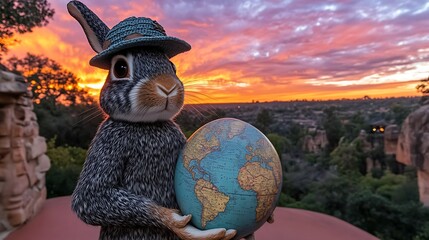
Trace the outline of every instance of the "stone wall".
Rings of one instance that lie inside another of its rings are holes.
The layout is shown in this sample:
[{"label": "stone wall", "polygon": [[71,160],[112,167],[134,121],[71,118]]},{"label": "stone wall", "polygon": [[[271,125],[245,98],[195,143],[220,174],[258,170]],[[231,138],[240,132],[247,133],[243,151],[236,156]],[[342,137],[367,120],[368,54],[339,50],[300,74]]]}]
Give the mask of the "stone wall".
[{"label": "stone wall", "polygon": [[28,89],[24,78],[6,71],[0,70],[0,233],[14,228],[24,223],[37,213],[41,208],[46,198],[45,175],[50,166],[50,160],[45,154],[47,148],[46,143],[44,138],[39,136],[39,130],[35,113],[33,112],[32,95]]}]

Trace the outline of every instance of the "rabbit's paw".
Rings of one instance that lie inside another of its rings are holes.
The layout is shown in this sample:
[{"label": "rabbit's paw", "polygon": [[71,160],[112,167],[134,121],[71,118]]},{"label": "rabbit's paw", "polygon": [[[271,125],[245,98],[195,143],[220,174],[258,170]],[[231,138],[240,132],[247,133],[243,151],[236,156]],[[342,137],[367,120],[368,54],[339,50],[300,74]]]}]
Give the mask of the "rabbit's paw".
[{"label": "rabbit's paw", "polygon": [[236,232],[235,230],[227,230],[223,228],[219,228],[207,230],[200,230],[188,224],[191,219],[191,215],[187,215],[183,216],[179,214],[179,211],[170,209],[163,208],[163,221],[165,225],[177,235],[180,239],[187,240],[227,240],[231,239],[235,236]]},{"label": "rabbit's paw", "polygon": [[235,230],[227,230],[223,228],[219,228],[207,230],[202,230],[198,229],[191,225],[187,225],[187,226],[179,230],[180,232],[181,233],[176,233],[181,239],[188,240],[229,240],[233,238],[235,236],[236,232]]}]

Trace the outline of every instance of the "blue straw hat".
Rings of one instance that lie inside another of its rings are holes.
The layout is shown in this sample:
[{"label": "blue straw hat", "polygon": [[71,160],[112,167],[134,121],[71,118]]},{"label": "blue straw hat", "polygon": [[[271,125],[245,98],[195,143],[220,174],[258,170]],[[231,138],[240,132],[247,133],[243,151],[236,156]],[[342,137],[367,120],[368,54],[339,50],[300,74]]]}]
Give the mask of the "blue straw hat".
[{"label": "blue straw hat", "polygon": [[188,51],[192,48],[188,43],[178,38],[167,36],[165,31],[161,25],[155,21],[149,18],[139,17],[131,17],[122,21],[113,27],[107,34],[104,39],[103,50],[90,60],[90,65],[106,69],[110,69],[110,60],[112,55],[122,50],[134,47],[141,46],[157,47],[164,51],[167,56],[171,58],[180,53]]}]

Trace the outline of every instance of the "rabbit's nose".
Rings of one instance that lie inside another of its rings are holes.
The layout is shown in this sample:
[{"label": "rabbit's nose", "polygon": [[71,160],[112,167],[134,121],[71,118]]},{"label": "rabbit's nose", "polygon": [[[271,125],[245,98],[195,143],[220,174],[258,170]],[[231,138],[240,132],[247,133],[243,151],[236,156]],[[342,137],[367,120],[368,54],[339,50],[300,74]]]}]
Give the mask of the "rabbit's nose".
[{"label": "rabbit's nose", "polygon": [[175,95],[173,94],[177,92],[177,90],[176,92],[177,86],[177,84],[172,85],[168,86],[166,86],[158,83],[156,84],[157,88],[157,92],[160,96],[167,97],[171,95]]}]

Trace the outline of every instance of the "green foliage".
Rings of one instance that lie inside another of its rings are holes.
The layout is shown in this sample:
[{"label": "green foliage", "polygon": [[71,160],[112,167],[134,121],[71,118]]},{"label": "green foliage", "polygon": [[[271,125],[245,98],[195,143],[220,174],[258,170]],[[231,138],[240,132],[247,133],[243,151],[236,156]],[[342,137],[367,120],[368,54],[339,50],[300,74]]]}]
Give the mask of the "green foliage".
[{"label": "green foliage", "polygon": [[386,240],[386,235],[390,235],[391,228],[386,228],[386,226],[393,225],[397,228],[398,226],[394,223],[398,222],[399,211],[388,200],[383,197],[366,190],[357,192],[351,194],[349,198],[349,202],[347,205],[347,220],[351,223],[374,234],[379,237],[384,237]]},{"label": "green foliage", "polygon": [[397,174],[403,174],[405,170],[406,166],[403,164],[397,161],[395,155],[385,155],[384,160],[387,167],[392,173]]},{"label": "green foliage", "polygon": [[321,184],[328,180],[332,178],[336,178],[335,173],[324,165],[319,163],[299,160],[289,160],[284,162],[283,167],[286,171],[283,175],[284,175],[283,189],[282,191],[292,198],[300,202],[306,195],[310,193],[313,188],[315,184]]},{"label": "green foliage", "polygon": [[350,143],[346,141],[341,141],[337,148],[331,153],[331,163],[337,167],[338,172],[345,176],[351,177],[358,176],[366,174],[366,161],[365,163],[366,155],[362,148],[362,141],[358,139]]},{"label": "green foliage", "polygon": [[274,132],[272,133],[275,133],[286,138],[288,142],[288,147],[285,152],[291,155],[295,156],[302,155],[303,151],[303,142],[304,138],[307,133],[307,130],[302,126],[294,122],[288,122],[287,124],[283,124],[280,126],[275,127],[277,128],[273,128]]},{"label": "green foliage", "polygon": [[292,145],[300,147],[303,147],[299,144],[302,143],[303,138],[306,134],[306,132],[304,128],[298,124],[293,122],[288,125],[287,133],[288,139],[290,139]]},{"label": "green foliage", "polygon": [[278,205],[283,206],[289,206],[289,207],[295,203],[296,201],[296,200],[289,196],[289,195],[282,192],[281,193],[279,199]]},{"label": "green foliage", "polygon": [[262,109],[258,114],[256,120],[255,125],[261,132],[265,133],[265,134],[269,132],[270,128],[270,126],[273,122],[273,117],[272,119],[271,112],[267,109]]},{"label": "green foliage", "polygon": [[54,9],[50,8],[50,4],[45,0],[2,0],[0,6],[0,56],[7,51],[6,40],[12,38],[15,33],[20,33],[31,32],[34,27],[38,27],[45,26],[54,15]]},{"label": "green foliage", "polygon": [[324,151],[320,153],[309,153],[305,154],[304,158],[306,162],[309,162],[310,164],[317,165],[324,169],[328,169],[333,166],[331,166],[331,157],[330,157],[328,152],[326,151]]},{"label": "green foliage", "polygon": [[412,239],[420,230],[425,223],[427,215],[427,210],[423,208],[419,203],[411,202],[404,204],[398,205],[384,197],[372,192],[368,190],[363,190],[350,195],[347,207],[347,214],[345,219],[349,222],[383,239],[392,240]]},{"label": "green foliage", "polygon": [[[370,175],[363,176],[355,171],[347,170],[337,176],[331,174],[328,178],[318,178],[326,169],[317,168],[317,158],[314,154],[309,157],[311,163],[300,162],[286,165],[285,181],[283,191],[279,204],[289,207],[306,209],[325,213],[342,219],[382,239],[390,240],[417,239],[425,239],[429,232],[426,224],[429,222],[428,210],[419,203],[418,192],[415,169],[407,168],[404,175],[399,175],[388,172],[383,173],[379,178],[375,178]],[[343,142],[330,157],[341,159],[348,158],[347,154],[356,155],[356,144]],[[357,165],[351,164],[349,168],[356,168]],[[337,170],[341,171],[336,164]]]},{"label": "green foliage", "polygon": [[322,123],[323,127],[326,131],[327,138],[329,143],[328,146],[328,150],[331,151],[337,147],[341,138],[343,137],[345,132],[344,127],[341,121],[338,117],[335,111],[335,110],[336,109],[331,107],[324,110],[325,115]]},{"label": "green foliage", "polygon": [[44,136],[45,138],[50,139],[56,136],[56,146],[66,145],[79,147],[87,149],[97,130],[98,126],[104,117],[102,112],[95,103],[89,105],[79,104],[69,106],[59,105],[52,105],[47,102],[43,101],[39,104],[34,104],[34,110],[36,114],[40,128],[40,135]]},{"label": "green foliage", "polygon": [[193,136],[191,135],[195,132],[193,131],[188,131],[190,130],[186,131],[183,132],[187,140],[190,136]]},{"label": "green foliage", "polygon": [[64,146],[60,146],[56,147],[55,144],[55,139],[57,138],[53,137],[47,144],[48,146],[47,154],[50,158],[51,159],[51,163],[56,165],[60,167],[66,167],[70,165],[77,165],[82,166],[85,160],[86,156],[86,150],[81,148],[76,147]]},{"label": "green foliage", "polygon": [[390,109],[393,115],[394,122],[399,126],[401,126],[403,122],[406,118],[412,111],[412,109],[407,106],[404,106],[400,104],[393,104]]},{"label": "green foliage", "polygon": [[332,178],[322,183],[317,183],[313,185],[309,194],[305,196],[302,200],[303,203],[309,206],[312,206],[312,210],[316,210],[322,212],[341,218],[347,210],[347,199],[350,193],[357,191],[356,183],[349,179],[345,178]]},{"label": "green foliage", "polygon": [[271,133],[266,135],[267,137],[273,145],[277,152],[280,157],[282,154],[287,152],[290,151],[291,147],[291,143],[290,142],[287,138],[274,133]]},{"label": "green foliage", "polygon": [[197,129],[207,123],[220,118],[226,117],[226,113],[220,109],[198,109],[192,106],[194,110],[183,109],[175,119],[176,123],[180,126],[186,137],[190,137]]},{"label": "green foliage", "polygon": [[365,178],[362,178],[361,185],[367,189],[396,203],[419,202],[418,189],[416,178],[410,178],[404,175],[396,175],[388,172],[378,179],[370,176],[365,176]]},{"label": "green foliage", "polygon": [[[378,144],[372,147],[374,148],[370,149],[368,153],[367,153],[372,161],[379,163],[379,164],[383,170],[386,169],[387,164],[386,161],[386,155],[384,151],[384,144],[382,143],[383,144]],[[370,137],[372,137],[371,135]]]},{"label": "green foliage", "polygon": [[366,121],[365,116],[362,112],[358,111],[360,112],[355,113],[350,119],[348,123],[344,124],[344,136],[347,140],[351,141],[358,137],[359,134],[361,130],[363,130],[368,129],[369,125]]},{"label": "green foliage", "polygon": [[426,222],[419,232],[418,233],[413,239],[414,240],[428,240],[429,238],[429,222]]},{"label": "green foliage", "polygon": [[47,154],[51,161],[51,167],[46,176],[46,184],[48,191],[48,198],[60,196],[71,195],[75,187],[84,162],[86,157],[86,150],[81,148],[75,147],[63,146],[55,147],[55,138],[52,138],[48,143],[48,149]]}]

